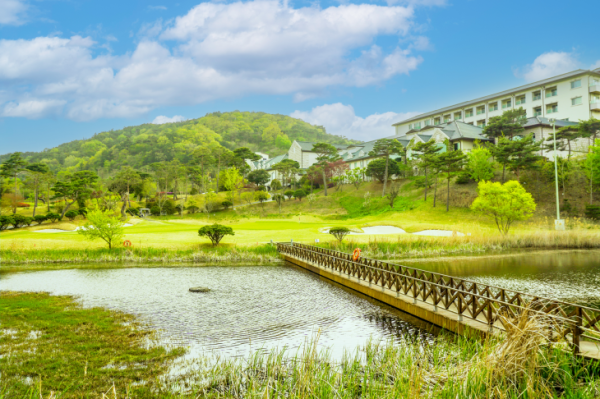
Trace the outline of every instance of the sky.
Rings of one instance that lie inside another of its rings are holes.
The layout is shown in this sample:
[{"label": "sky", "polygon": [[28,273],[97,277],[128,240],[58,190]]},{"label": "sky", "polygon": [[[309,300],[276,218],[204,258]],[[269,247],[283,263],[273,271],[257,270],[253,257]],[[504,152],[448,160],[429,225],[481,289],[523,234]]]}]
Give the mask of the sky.
[{"label": "sky", "polygon": [[152,1],[0,0],[0,154],[18,151],[39,151],[73,140],[87,138],[98,132],[146,123],[164,123],[197,118],[214,111],[256,111],[289,115],[327,128],[327,132],[360,140],[371,140],[394,134],[391,124],[418,114],[580,68],[600,68],[600,47],[598,39],[600,4],[597,0],[567,1],[562,0],[494,1],[472,0],[302,1]]}]

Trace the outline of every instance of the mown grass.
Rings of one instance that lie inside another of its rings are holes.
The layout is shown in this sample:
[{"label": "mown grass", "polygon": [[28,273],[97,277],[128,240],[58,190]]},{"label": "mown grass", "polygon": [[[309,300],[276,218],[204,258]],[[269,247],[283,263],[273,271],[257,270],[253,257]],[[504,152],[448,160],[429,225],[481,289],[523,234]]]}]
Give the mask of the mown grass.
[{"label": "mown grass", "polygon": [[600,394],[599,363],[579,358],[564,350],[560,343],[549,345],[546,339],[550,326],[543,318],[529,315],[507,320],[507,333],[481,340],[442,333],[431,342],[406,338],[397,342],[371,342],[335,360],[328,351],[318,347],[318,334],[293,353],[283,348],[257,351],[245,358],[207,360],[203,357],[186,361],[180,374],[166,371],[183,350],[170,350],[157,346],[148,347],[144,343],[152,333],[140,329],[131,316],[102,309],[81,309],[70,297],[56,297],[38,293],[4,293],[0,299],[4,329],[0,341],[4,356],[0,358],[1,367],[0,398],[76,398],[85,397],[132,398],[163,397],[186,398],[453,398],[595,398]]},{"label": "mown grass", "polygon": [[0,368],[2,372],[0,383],[0,398],[43,397],[62,397],[67,398],[98,397],[114,388],[121,393],[129,392],[130,397],[154,397],[160,386],[158,379],[162,373],[166,372],[171,362],[185,352],[181,349],[167,349],[149,344],[152,340],[152,332],[138,324],[133,316],[100,308],[82,309],[73,298],[64,296],[51,296],[45,293],[26,293],[2,292],[0,296],[0,312],[2,316],[2,324]]}]

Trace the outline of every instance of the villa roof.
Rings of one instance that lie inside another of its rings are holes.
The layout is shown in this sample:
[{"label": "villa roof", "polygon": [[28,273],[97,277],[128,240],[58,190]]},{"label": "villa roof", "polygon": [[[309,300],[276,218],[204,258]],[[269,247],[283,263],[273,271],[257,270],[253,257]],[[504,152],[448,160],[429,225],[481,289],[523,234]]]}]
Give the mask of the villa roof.
[{"label": "villa roof", "polygon": [[[406,135],[410,135],[416,133],[423,141],[427,141],[431,138],[433,133],[428,131],[435,128],[439,129],[448,136],[450,141],[461,139],[478,140],[488,140],[488,138],[482,135],[483,128],[459,121],[452,121],[433,126],[426,126],[419,130],[413,129],[407,132]],[[422,134],[423,130],[427,132],[427,134]]]}]

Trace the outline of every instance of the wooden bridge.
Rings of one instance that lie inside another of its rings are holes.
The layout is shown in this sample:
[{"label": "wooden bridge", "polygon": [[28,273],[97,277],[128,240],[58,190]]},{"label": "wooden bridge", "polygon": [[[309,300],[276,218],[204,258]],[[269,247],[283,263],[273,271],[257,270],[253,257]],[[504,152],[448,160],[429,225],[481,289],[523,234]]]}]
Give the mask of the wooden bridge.
[{"label": "wooden bridge", "polygon": [[527,309],[549,318],[551,328],[547,337],[552,340],[564,338],[575,353],[586,357],[600,359],[600,310],[482,284],[450,276],[363,257],[354,262],[350,254],[297,243],[278,243],[277,248],[287,261],[327,278],[436,325],[457,333],[475,332],[484,335],[505,330],[503,324],[507,318],[515,317]]}]

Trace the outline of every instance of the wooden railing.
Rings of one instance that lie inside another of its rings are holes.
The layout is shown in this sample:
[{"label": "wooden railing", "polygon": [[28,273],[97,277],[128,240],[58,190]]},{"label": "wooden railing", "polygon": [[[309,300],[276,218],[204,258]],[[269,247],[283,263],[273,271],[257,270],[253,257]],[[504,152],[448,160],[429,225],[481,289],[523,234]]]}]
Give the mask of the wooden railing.
[{"label": "wooden railing", "polygon": [[580,351],[582,340],[600,343],[600,310],[478,283],[451,276],[362,257],[354,262],[350,254],[313,246],[295,243],[278,243],[277,248],[280,253],[308,263],[367,283],[371,286],[376,286],[412,298],[414,302],[421,301],[432,305],[435,312],[440,308],[456,314],[459,321],[466,318],[485,324],[490,329],[503,329],[506,319],[515,317],[524,311],[535,312],[549,318],[555,331],[549,332],[549,339],[563,338],[571,344],[575,353]]}]

